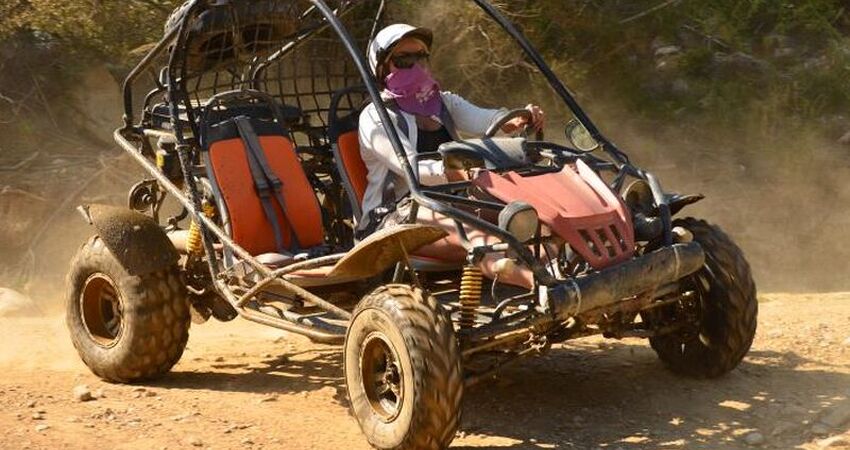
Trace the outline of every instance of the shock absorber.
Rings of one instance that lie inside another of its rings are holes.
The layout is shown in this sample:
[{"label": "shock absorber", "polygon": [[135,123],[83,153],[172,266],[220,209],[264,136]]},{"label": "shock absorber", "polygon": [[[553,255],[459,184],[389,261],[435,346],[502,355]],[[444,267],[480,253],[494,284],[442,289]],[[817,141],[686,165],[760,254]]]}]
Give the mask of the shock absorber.
[{"label": "shock absorber", "polygon": [[[201,227],[197,221],[193,219],[190,225],[186,243],[187,250],[190,255],[199,255],[203,254],[203,245]],[[215,209],[213,205],[205,201],[202,206],[203,212],[208,218],[212,218],[215,213]]]},{"label": "shock absorber", "polygon": [[481,302],[483,275],[480,269],[476,266],[468,264],[463,268],[460,291],[460,303],[461,307],[460,320],[460,325],[461,329],[468,329],[474,327],[477,311]]}]

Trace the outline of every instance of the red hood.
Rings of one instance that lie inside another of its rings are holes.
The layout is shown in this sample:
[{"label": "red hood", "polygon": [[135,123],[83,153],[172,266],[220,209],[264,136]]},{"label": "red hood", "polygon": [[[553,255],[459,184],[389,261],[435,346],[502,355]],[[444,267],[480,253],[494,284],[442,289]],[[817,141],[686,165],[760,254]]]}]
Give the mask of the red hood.
[{"label": "red hood", "polygon": [[473,180],[474,184],[503,202],[522,201],[529,203],[537,210],[540,220],[566,241],[597,270],[631,258],[634,251],[634,238],[631,218],[623,202],[592,169],[579,159],[574,167],[566,165],[561,172],[525,177],[513,172],[498,174],[484,170]]}]

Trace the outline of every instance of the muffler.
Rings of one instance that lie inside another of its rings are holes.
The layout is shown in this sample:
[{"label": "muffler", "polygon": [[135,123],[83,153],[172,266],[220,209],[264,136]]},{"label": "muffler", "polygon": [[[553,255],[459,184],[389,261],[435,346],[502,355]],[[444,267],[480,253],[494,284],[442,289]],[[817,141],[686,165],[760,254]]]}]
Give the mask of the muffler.
[{"label": "muffler", "polygon": [[599,308],[611,306],[625,299],[649,292],[659,287],[676,281],[699,270],[704,264],[705,255],[700,245],[694,242],[673,245],[589,275],[577,277],[541,292],[541,302],[544,309],[553,313],[557,321],[564,321],[571,317]]}]

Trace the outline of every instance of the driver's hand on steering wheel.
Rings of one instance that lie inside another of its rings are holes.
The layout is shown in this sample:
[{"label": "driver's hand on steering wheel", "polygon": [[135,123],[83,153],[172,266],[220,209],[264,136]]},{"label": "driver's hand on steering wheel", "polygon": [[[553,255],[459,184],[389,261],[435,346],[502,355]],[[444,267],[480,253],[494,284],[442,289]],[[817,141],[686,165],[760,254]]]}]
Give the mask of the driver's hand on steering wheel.
[{"label": "driver's hand on steering wheel", "polygon": [[502,127],[502,131],[509,134],[520,130],[525,126],[529,126],[535,132],[543,130],[545,126],[545,113],[538,105],[529,104],[524,108],[529,111],[533,117],[530,124],[526,117],[518,117],[508,122]]}]

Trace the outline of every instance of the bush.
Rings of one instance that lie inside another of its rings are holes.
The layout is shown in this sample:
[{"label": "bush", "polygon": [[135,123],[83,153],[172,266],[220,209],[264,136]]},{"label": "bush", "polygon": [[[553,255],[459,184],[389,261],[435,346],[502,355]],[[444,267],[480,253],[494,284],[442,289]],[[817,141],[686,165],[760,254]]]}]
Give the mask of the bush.
[{"label": "bush", "polygon": [[0,39],[23,33],[39,36],[43,39],[60,43],[66,51],[77,54],[96,55],[109,61],[122,60],[130,50],[157,39],[161,34],[164,20],[180,0],[136,0],[92,2],[87,0],[13,0],[0,8]]}]

